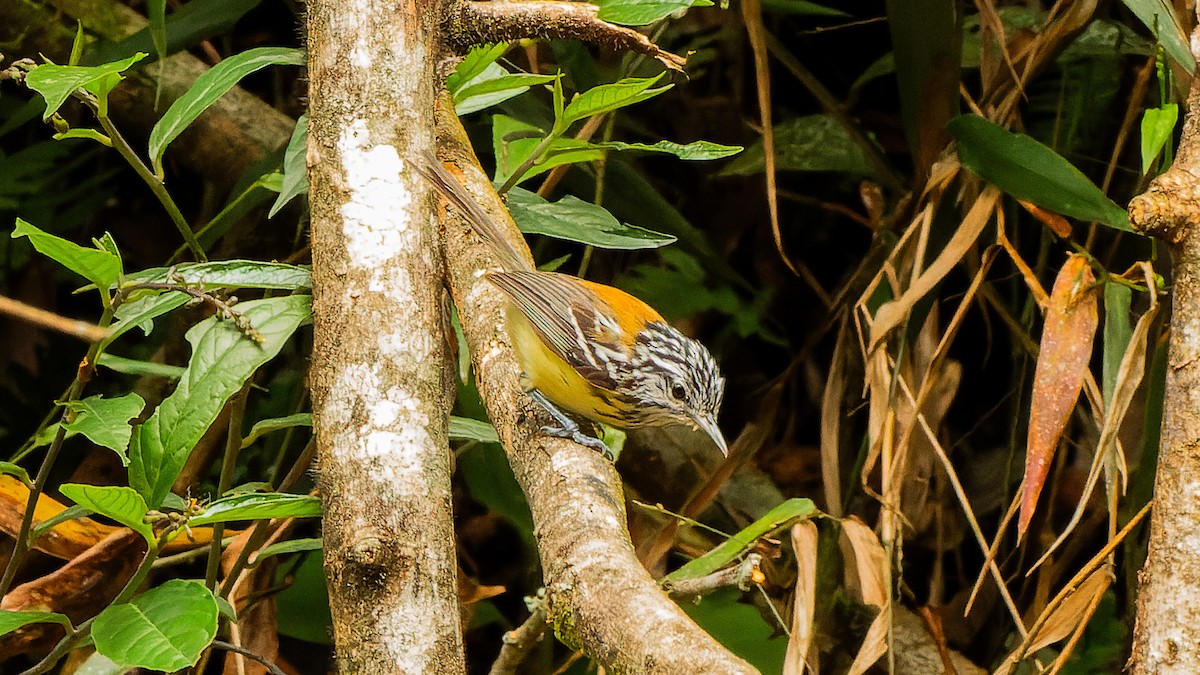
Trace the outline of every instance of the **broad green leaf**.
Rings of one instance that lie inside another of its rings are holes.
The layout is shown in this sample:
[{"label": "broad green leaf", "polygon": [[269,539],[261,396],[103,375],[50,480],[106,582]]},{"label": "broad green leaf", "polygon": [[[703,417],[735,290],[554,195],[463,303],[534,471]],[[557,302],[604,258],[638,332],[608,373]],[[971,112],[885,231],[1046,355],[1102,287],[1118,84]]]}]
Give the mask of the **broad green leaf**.
[{"label": "broad green leaf", "polygon": [[284,154],[283,169],[283,181],[277,198],[268,213],[268,218],[272,217],[296,196],[308,193],[307,178],[306,151],[308,116],[306,112],[298,119]]},{"label": "broad green leaf", "polygon": [[455,416],[450,416],[449,435],[452,440],[466,440],[487,443],[498,443],[499,440],[494,427],[489,423],[477,420]]},{"label": "broad green leaf", "polygon": [[675,85],[670,84],[657,88],[651,89],[666,73],[661,73],[657,76],[648,78],[626,78],[615,83],[597,86],[575,95],[565,107],[560,118],[556,121],[555,128],[560,134],[572,124],[588,117],[626,107],[648,99],[665,92]]},{"label": "broad green leaf", "polygon": [[[773,127],[776,158],[776,169],[780,171],[825,171],[846,173],[855,176],[868,176],[872,171],[861,146],[853,140],[842,124],[829,115],[818,114],[788,120]],[[765,164],[763,143],[760,139],[737,158],[726,165],[719,175],[749,175],[761,173],[765,170]]]},{"label": "broad green leaf", "polygon": [[310,297],[300,295],[271,298],[240,303],[234,308],[262,336],[262,343],[249,339],[230,321],[211,317],[191,328],[185,335],[193,351],[187,367],[173,393],[164,400],[146,422],[135,428],[130,445],[130,483],[155,509],[161,504],[195,444],[214,421],[227,400],[240,389],[256,370],[275,356],[295,330],[310,317]]},{"label": "broad green leaf", "polygon": [[32,484],[30,477],[24,468],[12,462],[6,461],[0,461],[0,475],[10,475],[15,477],[28,487]]},{"label": "broad green leaf", "polygon": [[134,392],[115,398],[105,398],[99,395],[68,403],[67,407],[76,416],[64,425],[68,432],[82,434],[94,443],[112,450],[121,458],[123,466],[128,464],[126,453],[132,431],[129,421],[140,415],[146,402]]},{"label": "broad green leaf", "polygon": [[312,428],[312,413],[298,413],[292,415],[261,420],[255,423],[249,433],[242,441],[241,448],[249,447],[260,437],[270,432],[299,426]]},{"label": "broad green leaf", "polygon": [[97,651],[120,665],[158,671],[173,672],[196,664],[200,655],[216,636],[218,609],[212,593],[199,583],[177,579],[172,579],[135,597],[128,603],[108,606],[96,618],[92,627],[92,634]]},{"label": "broad green leaf", "polygon": [[[735,589],[725,588],[706,596],[697,603],[681,603],[681,608],[709,634],[728,649],[747,661],[761,673],[780,673],[785,671],[785,660],[788,643],[787,637],[752,604],[741,602],[742,593]],[[796,672],[805,672],[805,668],[799,667]]]},{"label": "broad green leaf", "polygon": [[1097,221],[1119,230],[1132,232],[1126,210],[1116,205],[1082,173],[1056,152],[1028,136],[1011,132],[976,115],[963,115],[951,121],[948,129],[957,140],[960,161],[975,173],[1015,197],[1051,211],[1084,221]]},{"label": "broad green leaf", "polygon": [[511,46],[507,43],[477,45],[473,47],[463,59],[456,66],[454,72],[449,75],[446,80],[446,89],[455,95],[481,75],[505,53]]},{"label": "broad green leaf", "polygon": [[149,510],[145,501],[134,489],[126,486],[97,486],[78,484],[63,484],[59,490],[62,494],[87,510],[110,518],[142,535],[149,543],[155,539],[151,526],[143,520]]},{"label": "broad green leaf", "polygon": [[943,147],[942,128],[958,112],[960,104],[958,64],[962,61],[960,14],[954,4],[945,0],[886,0],[887,25],[890,33],[901,112],[906,139],[915,162],[931,162]]},{"label": "broad green leaf", "polygon": [[[493,120],[493,144],[496,160],[496,174],[494,178],[497,183],[504,183],[531,154],[538,148],[546,134],[539,128],[503,115],[494,115]],[[543,151],[542,157],[525,172],[517,184],[559,165],[597,160],[604,156],[604,150],[587,142],[568,138],[554,138]]]},{"label": "broad green leaf", "polygon": [[28,73],[25,80],[28,87],[40,93],[46,101],[46,108],[43,114],[43,121],[48,120],[63,104],[76,89],[83,88],[98,97],[102,112],[106,111],[105,105],[107,94],[124,78],[120,73],[128,69],[135,63],[146,57],[146,53],[140,52],[119,61],[91,67],[73,66],[42,65]]},{"label": "broad green leaf", "polygon": [[608,249],[636,249],[661,247],[676,241],[673,236],[621,223],[601,207],[568,195],[553,203],[544,200],[534,193],[516,188],[509,193],[509,207],[514,220],[522,232],[549,236]]},{"label": "broad green leaf", "polygon": [[463,116],[496,105],[526,92],[533,86],[550,82],[556,79],[558,75],[542,75],[526,73],[509,73],[497,64],[492,64],[487,70],[454,95],[456,115]]},{"label": "broad green leaf", "polygon": [[600,8],[597,17],[601,20],[620,25],[631,26],[642,26],[657,22],[673,14],[694,6],[713,6],[710,0],[599,0],[598,4]]},{"label": "broad green leaf", "polygon": [[1158,157],[1165,145],[1173,139],[1174,130],[1178,119],[1178,104],[1170,103],[1158,108],[1145,109],[1141,122],[1141,151],[1142,173],[1148,173],[1154,160]]},{"label": "broad green leaf", "polygon": [[255,288],[279,290],[304,290],[312,288],[311,273],[308,267],[280,263],[245,260],[229,260],[216,262],[180,264],[173,268],[154,268],[127,275],[125,279],[125,284],[170,282],[201,286],[205,291],[240,288]]},{"label": "broad green leaf", "polygon": [[0,610],[0,635],[8,634],[24,626],[37,623],[57,623],[68,630],[72,628],[70,620],[65,615],[53,612]]},{"label": "broad green leaf", "polygon": [[1121,0],[1160,42],[1165,52],[1188,73],[1195,71],[1196,63],[1189,47],[1187,36],[1181,25],[1173,4],[1164,0]]},{"label": "broad green leaf", "polygon": [[704,555],[691,561],[665,577],[663,581],[668,583],[705,576],[722,568],[734,560],[759,539],[798,519],[809,518],[819,513],[811,500],[803,498],[792,498],[773,508],[765,515]]},{"label": "broad green leaf", "polygon": [[320,499],[314,496],[283,493],[256,493],[229,497],[212,502],[201,512],[189,520],[189,524],[195,526],[243,520],[252,520],[274,518],[300,518],[319,517],[322,513]]},{"label": "broad green leaf", "polygon": [[131,296],[131,299],[120,305],[114,313],[115,322],[110,326],[109,336],[101,346],[105,348],[123,334],[135,328],[141,328],[145,335],[149,335],[152,329],[154,319],[186,304],[191,300],[191,296],[181,292],[147,291],[143,294]]},{"label": "broad green leaf", "polygon": [[300,538],[286,541],[270,545],[259,551],[253,558],[253,565],[256,565],[267,557],[278,555],[313,551],[322,549],[322,539],[318,538]]},{"label": "broad green leaf", "polygon": [[321,553],[303,556],[302,561],[291,576],[292,583],[276,596],[279,633],[285,636],[318,644],[331,645],[331,628],[332,622],[328,601],[328,592]]},{"label": "broad green leaf", "polygon": [[138,376],[160,377],[170,379],[178,379],[183,373],[185,369],[183,367],[121,357],[107,352],[100,354],[97,361],[98,365],[123,374]]},{"label": "broad green leaf", "polygon": [[484,505],[492,512],[500,515],[512,524],[530,551],[537,551],[532,517],[526,497],[514,476],[505,451],[500,445],[493,443],[480,443],[470,447],[458,455],[456,465],[471,498]]},{"label": "broad green leaf", "polygon": [[18,217],[15,228],[11,236],[15,239],[25,235],[37,251],[99,286],[106,287],[116,283],[121,273],[121,263],[118,257],[109,252],[80,246],[74,243],[43,231]]},{"label": "broad green leaf", "polygon": [[686,144],[680,144],[664,140],[653,144],[635,143],[628,143],[616,141],[593,143],[592,146],[622,151],[638,151],[670,154],[687,161],[711,160],[719,159],[735,155],[744,149],[740,146],[727,146],[707,141],[697,141]]},{"label": "broad green leaf", "polygon": [[162,178],[162,157],[169,143],[179,136],[196,118],[237,84],[244,76],[271,65],[304,65],[305,59],[303,51],[297,49],[276,47],[263,47],[249,50],[225,59],[199,77],[188,91],[174,102],[151,131],[149,145],[149,152],[156,175]]}]

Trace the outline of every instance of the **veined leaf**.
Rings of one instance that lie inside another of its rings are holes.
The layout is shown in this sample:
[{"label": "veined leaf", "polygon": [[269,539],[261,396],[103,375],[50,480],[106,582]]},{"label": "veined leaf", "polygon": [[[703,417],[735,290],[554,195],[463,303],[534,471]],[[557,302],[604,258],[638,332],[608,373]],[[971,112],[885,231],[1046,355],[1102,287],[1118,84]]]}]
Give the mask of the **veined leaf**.
[{"label": "veined leaf", "polygon": [[117,664],[157,671],[173,672],[194,665],[216,635],[218,608],[212,593],[199,583],[172,579],[133,598],[129,603],[108,606],[95,619],[92,629],[96,650]]},{"label": "veined leaf", "polygon": [[98,286],[108,287],[116,283],[121,273],[121,262],[119,257],[107,251],[91,248],[87,248],[43,231],[18,217],[15,228],[11,236],[15,239],[22,236],[27,237],[36,250]]},{"label": "veined leaf", "polygon": [[555,127],[559,134],[572,124],[588,117],[626,107],[648,99],[665,92],[675,85],[670,84],[654,89],[650,89],[662,79],[665,73],[661,73],[657,76],[648,78],[626,78],[615,83],[597,86],[575,95],[565,107],[560,117],[556,120]]},{"label": "veined leaf", "polygon": [[184,284],[201,286],[205,291],[239,288],[255,288],[279,290],[305,290],[311,288],[311,273],[308,267],[280,263],[245,260],[228,260],[214,262],[181,264],[171,268],[153,268],[130,274],[125,277],[125,284],[173,282],[181,279]]},{"label": "veined leaf", "polygon": [[598,4],[600,8],[597,17],[601,20],[620,25],[631,26],[642,26],[657,22],[673,14],[694,6],[713,6],[711,0],[599,0]]},{"label": "veined leaf", "polygon": [[142,535],[149,543],[155,539],[151,526],[143,521],[149,509],[145,501],[134,489],[124,486],[97,486],[78,484],[65,484],[60,487],[60,492],[80,506],[87,510],[110,518]]},{"label": "veined leaf", "polygon": [[283,179],[278,196],[268,213],[268,218],[272,217],[296,196],[308,193],[307,177],[306,150],[308,119],[309,114],[305,113],[298,119],[284,154],[283,169]]},{"label": "veined leaf", "polygon": [[477,420],[455,416],[450,416],[449,435],[451,439],[460,440],[467,440],[486,443],[498,443],[499,439],[494,428],[491,424]]},{"label": "veined leaf", "polygon": [[523,233],[539,234],[609,249],[631,249],[656,248],[676,241],[673,236],[622,223],[601,207],[568,195],[553,203],[547,202],[534,193],[515,188],[509,194],[509,207],[514,220]]},{"label": "veined leaf", "polygon": [[123,465],[129,464],[126,452],[132,431],[129,421],[140,415],[146,402],[134,392],[115,398],[105,398],[99,395],[89,397],[68,403],[66,407],[74,413],[74,418],[63,425],[69,434],[81,433],[94,443],[112,450],[120,457]]},{"label": "veined leaf", "polygon": [[71,626],[70,620],[65,615],[53,612],[33,611],[20,611],[0,610],[0,636],[14,631],[24,626],[36,623],[56,623],[69,630]]},{"label": "veined leaf", "polygon": [[43,114],[43,121],[48,120],[63,104],[76,89],[83,88],[96,96],[101,105],[101,112],[105,114],[107,94],[124,78],[121,74],[135,63],[146,57],[145,53],[139,52],[125,59],[101,65],[88,67],[76,66],[41,65],[28,73],[25,81],[27,86],[41,94],[46,101],[46,108]]},{"label": "veined leaf", "polygon": [[316,496],[281,493],[255,493],[228,497],[212,502],[201,512],[189,520],[189,524],[195,526],[243,520],[252,520],[272,518],[292,518],[319,517],[322,513],[320,500]]},{"label": "veined leaf", "polygon": [[249,447],[259,438],[268,433],[279,430],[297,427],[312,427],[312,413],[298,413],[292,415],[261,420],[255,423],[249,433],[242,441],[241,448]]}]

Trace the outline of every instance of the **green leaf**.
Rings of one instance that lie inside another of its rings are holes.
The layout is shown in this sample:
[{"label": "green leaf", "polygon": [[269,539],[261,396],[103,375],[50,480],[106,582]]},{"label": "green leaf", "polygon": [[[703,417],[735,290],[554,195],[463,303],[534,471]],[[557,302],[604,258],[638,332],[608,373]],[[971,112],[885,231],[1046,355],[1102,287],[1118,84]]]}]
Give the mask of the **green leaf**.
[{"label": "green leaf", "polygon": [[82,434],[94,443],[112,450],[121,458],[123,466],[128,464],[126,453],[132,431],[129,421],[141,414],[146,402],[134,392],[115,398],[105,398],[99,395],[68,403],[67,408],[76,416],[64,425],[68,432]]},{"label": "green leaf", "polygon": [[[192,47],[207,39],[227,34],[241,17],[260,4],[262,0],[190,0],[180,6],[167,17],[165,23],[166,53],[170,54]],[[151,33],[152,26],[148,26],[117,42],[105,42],[98,45],[93,58],[97,60],[110,60],[136,51],[157,52]]]},{"label": "green leaf", "polygon": [[1109,282],[1104,285],[1104,321],[1102,375],[1102,396],[1106,408],[1112,402],[1120,365],[1132,335],[1130,313],[1132,290],[1120,284]]},{"label": "green leaf", "polygon": [[696,141],[685,145],[663,140],[653,144],[635,143],[628,143],[616,141],[593,143],[592,146],[621,151],[638,151],[670,154],[687,161],[714,160],[736,155],[744,149],[740,146],[727,146],[707,141]]},{"label": "green leaf", "polygon": [[305,65],[304,51],[298,49],[275,47],[263,47],[249,50],[225,59],[199,77],[189,90],[174,102],[151,131],[149,145],[149,152],[156,175],[162,178],[162,157],[169,143],[179,136],[196,118],[237,84],[245,76],[270,65]]},{"label": "green leaf", "polygon": [[183,373],[185,369],[183,367],[121,357],[106,352],[100,354],[96,364],[122,374],[137,376],[159,377],[170,379],[178,379]]},{"label": "green leaf", "polygon": [[451,416],[449,427],[449,437],[453,440],[466,440],[484,443],[500,443],[494,427],[489,423],[477,420],[455,416]]},{"label": "green leaf", "polygon": [[125,276],[125,285],[141,283],[181,283],[198,286],[207,291],[241,288],[256,288],[278,290],[306,290],[312,287],[311,271],[306,267],[280,263],[245,260],[229,260],[215,262],[179,264],[173,268],[152,268]]},{"label": "green leaf", "polygon": [[30,533],[30,541],[37,541],[44,533],[49,531],[61,523],[86,517],[92,512],[76,503],[62,510],[50,517],[37,523],[32,529]]},{"label": "green leaf", "polygon": [[762,0],[761,4],[763,9],[767,11],[803,16],[846,18],[850,17],[850,14],[842,10],[829,7],[805,0]]},{"label": "green leaf", "polygon": [[292,583],[276,596],[279,634],[293,638],[323,645],[331,645],[331,630],[332,622],[328,601],[328,593],[321,554],[306,555],[291,576]]},{"label": "green leaf", "polygon": [[318,538],[301,538],[286,541],[270,545],[262,549],[254,556],[253,565],[256,565],[268,557],[276,555],[298,553],[318,550],[322,550],[322,539]]},{"label": "green leaf", "polygon": [[180,292],[147,291],[140,295],[132,295],[131,299],[120,305],[114,313],[115,322],[110,326],[109,336],[101,345],[104,349],[123,334],[135,328],[142,328],[144,335],[149,335],[152,329],[154,319],[186,304],[191,300],[190,295]]},{"label": "green leaf", "polygon": [[1165,52],[1189,74],[1197,67],[1189,46],[1187,36],[1181,25],[1173,4],[1164,0],[1121,0],[1160,42]]},{"label": "green leaf", "polygon": [[46,101],[46,108],[43,114],[43,121],[48,120],[63,104],[76,89],[82,88],[94,94],[100,100],[102,112],[106,110],[105,104],[107,95],[124,77],[120,74],[148,55],[140,52],[119,61],[91,67],[71,66],[41,65],[28,73],[25,81],[28,87],[40,93]]},{"label": "green leaf", "polygon": [[200,655],[216,636],[218,609],[214,596],[202,585],[195,582],[172,579],[135,597],[128,603],[109,606],[96,617],[92,629],[96,650],[118,664],[158,671],[173,672],[196,664]]},{"label": "green leaf", "polygon": [[76,66],[80,63],[83,51],[85,45],[86,35],[81,21],[76,20],[77,28],[75,36],[73,40],[70,54],[68,60],[67,66]]},{"label": "green leaf", "polygon": [[726,541],[711,550],[702,556],[693,560],[665,577],[663,581],[667,583],[702,577],[717,571],[734,560],[759,539],[799,519],[810,518],[818,513],[812,501],[804,498],[793,498],[782,503]]},{"label": "green leaf", "polygon": [[[494,115],[493,120],[493,144],[496,160],[496,183],[503,183],[540,145],[546,133],[537,127],[503,115]],[[568,138],[555,138],[542,150],[542,157],[525,172],[517,184],[558,165],[598,160],[604,156],[604,149],[587,142]]]},{"label": "green leaf", "polygon": [[498,65],[494,64],[454,96],[456,115],[463,116],[496,105],[526,92],[533,86],[550,82],[556,79],[558,75],[542,75],[526,73],[511,74]]},{"label": "green leaf", "polygon": [[147,0],[146,8],[152,42],[156,56],[160,60],[166,58],[167,54],[166,23],[166,0]]},{"label": "green leaf", "polygon": [[28,487],[32,484],[30,477],[24,468],[12,462],[6,461],[0,461],[0,475],[10,475],[15,477]]},{"label": "green leaf", "polygon": [[78,484],[63,484],[59,490],[62,494],[87,510],[110,518],[142,535],[149,542],[155,541],[151,526],[143,521],[149,509],[145,501],[134,489],[126,486],[97,486]]},{"label": "green leaf", "polygon": [[239,303],[235,309],[264,338],[261,344],[246,337],[232,322],[211,317],[191,328],[185,336],[194,349],[189,363],[174,392],[163,401],[147,421],[135,428],[130,445],[130,483],[154,508],[161,504],[194,446],[213,422],[228,399],[239,390],[256,370],[275,356],[295,330],[310,317],[310,298],[306,296],[285,296]]},{"label": "green leaf", "polygon": [[951,121],[948,129],[957,140],[960,161],[972,171],[1014,197],[1054,212],[1085,221],[1097,221],[1119,230],[1133,233],[1126,210],[1116,205],[1082,173],[1056,152],[1028,136],[1008,131],[978,116],[965,114]]},{"label": "green leaf", "polygon": [[72,628],[70,620],[65,615],[53,612],[31,611],[20,611],[0,610],[0,635],[8,634],[24,626],[37,623],[56,623],[69,630]]},{"label": "green leaf", "polygon": [[597,17],[601,20],[620,25],[631,26],[642,26],[657,22],[673,14],[694,6],[713,6],[710,0],[599,0],[598,4],[600,8]]},{"label": "green leaf", "polygon": [[[872,171],[862,148],[836,119],[829,115],[819,114],[789,120],[773,126],[777,171],[824,171],[848,173],[854,176],[868,176]],[[765,155],[761,138],[720,172],[721,176],[758,174],[765,170]]]},{"label": "green leaf", "polygon": [[507,52],[510,47],[509,43],[480,44],[471,48],[467,55],[459,62],[454,71],[446,79],[446,89],[456,95],[465,87],[481,75],[502,56]]},{"label": "green leaf", "polygon": [[662,247],[675,241],[673,236],[621,223],[601,207],[568,195],[553,203],[547,202],[534,193],[514,187],[509,194],[509,207],[514,220],[523,233],[539,234],[609,249],[625,250]]},{"label": "green leaf", "polygon": [[675,85],[670,84],[654,89],[650,88],[662,79],[665,73],[661,73],[657,76],[648,78],[626,78],[615,83],[596,86],[584,92],[576,94],[566,106],[561,115],[556,121],[555,128],[560,134],[572,124],[588,117],[626,107],[648,99],[665,92]]},{"label": "green leaf", "polygon": [[38,252],[52,259],[100,287],[108,287],[116,283],[121,273],[121,263],[118,257],[109,252],[80,246],[74,243],[43,231],[18,217],[15,228],[11,235],[13,239],[25,236]]},{"label": "green leaf", "polygon": [[283,493],[256,493],[228,497],[212,502],[201,512],[189,520],[190,525],[195,526],[243,520],[253,520],[273,518],[299,518],[320,517],[322,513],[320,499],[314,496]]},{"label": "green leaf", "polygon": [[242,449],[250,446],[260,437],[270,432],[299,426],[312,428],[312,413],[298,413],[292,415],[261,420],[255,423],[249,433],[243,440],[241,445]]},{"label": "green leaf", "polygon": [[1178,118],[1178,104],[1170,103],[1158,108],[1151,108],[1144,111],[1140,126],[1141,130],[1141,148],[1142,174],[1149,173],[1152,164],[1167,143],[1173,139],[1174,131]]},{"label": "green leaf", "polygon": [[308,114],[305,113],[298,119],[284,154],[283,167],[283,181],[277,198],[268,213],[268,218],[272,217],[296,196],[308,193],[306,151],[308,120]]},{"label": "green leaf", "polygon": [[681,604],[682,609],[708,633],[733,653],[746,660],[761,673],[783,673],[788,640],[774,624],[768,622],[755,606],[740,601],[741,593],[734,589],[722,589],[701,599],[699,603]]}]

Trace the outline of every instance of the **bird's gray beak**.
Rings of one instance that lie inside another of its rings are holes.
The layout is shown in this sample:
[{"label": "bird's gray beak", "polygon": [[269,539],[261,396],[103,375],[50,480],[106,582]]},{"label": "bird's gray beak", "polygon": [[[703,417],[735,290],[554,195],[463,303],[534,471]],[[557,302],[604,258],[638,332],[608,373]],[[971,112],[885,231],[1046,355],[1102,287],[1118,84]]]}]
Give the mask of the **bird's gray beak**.
[{"label": "bird's gray beak", "polygon": [[723,456],[728,456],[728,447],[722,433],[717,424],[715,417],[711,416],[701,415],[694,418],[697,427],[711,438],[721,452]]}]

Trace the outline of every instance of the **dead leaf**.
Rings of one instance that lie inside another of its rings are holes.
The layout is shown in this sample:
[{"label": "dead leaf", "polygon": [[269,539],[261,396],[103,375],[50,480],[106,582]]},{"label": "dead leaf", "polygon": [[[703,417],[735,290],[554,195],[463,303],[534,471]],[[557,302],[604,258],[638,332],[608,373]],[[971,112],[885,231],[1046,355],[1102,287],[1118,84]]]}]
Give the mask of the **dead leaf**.
[{"label": "dead leaf", "polygon": [[1057,606],[1045,620],[1035,634],[1028,637],[1025,643],[1009,654],[1003,664],[995,671],[995,675],[1007,675],[1013,672],[1020,661],[1027,654],[1034,653],[1071,635],[1082,621],[1087,621],[1092,615],[1085,610],[1102,594],[1107,591],[1113,580],[1112,572],[1109,566],[1105,565],[1098,568],[1083,581]]},{"label": "dead leaf", "polygon": [[1020,200],[1017,201],[1025,210],[1059,237],[1064,239],[1069,238],[1072,232],[1072,227],[1068,221],[1063,217],[1055,212],[1049,211],[1031,202]]},{"label": "dead leaf", "polygon": [[854,565],[845,570],[847,588],[857,593],[862,603],[877,607],[880,611],[871,624],[849,671],[850,675],[860,675],[865,672],[882,656],[887,652],[887,630],[891,596],[887,583],[888,558],[873,530],[856,518],[852,517],[842,521],[842,535],[839,541],[844,560],[853,560]]},{"label": "dead leaf", "polygon": [[1018,524],[1018,537],[1023,536],[1027,529],[1063,431],[1076,404],[1087,373],[1095,334],[1098,326],[1098,307],[1094,276],[1085,257],[1074,253],[1068,259],[1057,276],[1050,297],[1034,378],[1027,445],[1026,466]]},{"label": "dead leaf", "polygon": [[803,675],[806,670],[815,673],[819,672],[814,659],[808,658],[813,636],[815,603],[818,536],[817,527],[812,521],[807,520],[795,524],[791,530],[791,540],[797,563],[797,574],[793,615],[783,670],[784,675]]}]

